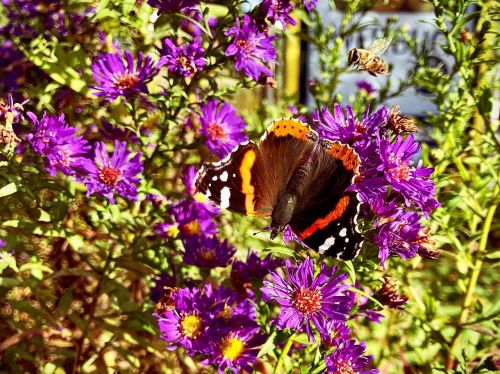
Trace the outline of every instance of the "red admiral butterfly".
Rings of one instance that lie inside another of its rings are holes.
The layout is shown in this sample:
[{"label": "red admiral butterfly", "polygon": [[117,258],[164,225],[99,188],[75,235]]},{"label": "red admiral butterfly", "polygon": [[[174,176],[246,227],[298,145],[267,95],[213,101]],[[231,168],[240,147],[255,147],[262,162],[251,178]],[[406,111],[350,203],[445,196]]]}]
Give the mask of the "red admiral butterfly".
[{"label": "red admiral butterfly", "polygon": [[258,145],[252,142],[242,143],[224,159],[218,162],[204,164],[198,173],[195,183],[198,190],[223,208],[251,216],[271,217],[271,239],[273,239],[289,225],[297,237],[306,245],[323,253],[344,260],[354,259],[360,251],[362,239],[356,224],[360,204],[355,192],[347,191],[358,171],[360,160],[355,151],[349,146],[341,143],[319,138],[318,134],[308,125],[293,119],[281,119],[276,121],[266,130]]}]

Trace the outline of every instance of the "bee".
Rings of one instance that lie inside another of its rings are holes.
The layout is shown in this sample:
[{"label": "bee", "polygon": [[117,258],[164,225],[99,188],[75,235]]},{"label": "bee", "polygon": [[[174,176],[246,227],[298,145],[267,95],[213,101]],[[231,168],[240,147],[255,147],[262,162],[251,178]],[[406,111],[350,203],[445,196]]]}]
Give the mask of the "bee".
[{"label": "bee", "polygon": [[389,69],[388,64],[378,56],[387,50],[391,42],[392,38],[379,38],[373,42],[367,50],[355,48],[351,49],[348,53],[348,62],[350,67],[355,66],[359,70],[364,70],[373,76],[377,77],[377,74],[389,74]]}]

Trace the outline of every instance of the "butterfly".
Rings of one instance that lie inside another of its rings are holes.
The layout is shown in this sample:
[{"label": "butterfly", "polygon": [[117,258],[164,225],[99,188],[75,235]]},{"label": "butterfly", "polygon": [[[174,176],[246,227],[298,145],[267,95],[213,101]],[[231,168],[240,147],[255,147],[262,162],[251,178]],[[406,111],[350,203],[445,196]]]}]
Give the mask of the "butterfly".
[{"label": "butterfly", "polygon": [[223,208],[250,216],[271,217],[270,236],[272,240],[289,225],[294,234],[303,244],[324,254],[343,260],[354,259],[359,253],[363,242],[357,223],[360,203],[355,192],[348,190],[358,172],[360,160],[356,152],[348,145],[320,138],[317,132],[308,125],[296,119],[279,119],[270,125],[261,138],[259,144],[250,141],[239,144],[226,158],[217,162],[203,164],[196,177],[195,184],[198,191]]}]

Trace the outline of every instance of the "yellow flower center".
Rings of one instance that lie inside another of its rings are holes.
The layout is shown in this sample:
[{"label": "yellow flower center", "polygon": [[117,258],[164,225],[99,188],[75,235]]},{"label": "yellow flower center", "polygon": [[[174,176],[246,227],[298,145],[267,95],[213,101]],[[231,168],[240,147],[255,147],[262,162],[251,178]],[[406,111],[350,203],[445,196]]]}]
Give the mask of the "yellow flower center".
[{"label": "yellow flower center", "polygon": [[194,196],[194,200],[201,203],[205,203],[209,200],[206,197],[206,196],[199,192],[197,192]]},{"label": "yellow flower center", "polygon": [[232,307],[226,305],[223,311],[220,312],[219,315],[222,318],[226,320],[229,320],[231,318],[232,312]]},{"label": "yellow flower center", "polygon": [[232,337],[228,338],[224,338],[221,345],[222,355],[227,359],[233,361],[240,357],[244,350],[244,342],[236,337]]},{"label": "yellow flower center", "polygon": [[196,339],[201,333],[203,327],[203,323],[200,317],[194,314],[184,316],[180,322],[180,333],[184,336],[192,339]]},{"label": "yellow flower center", "polygon": [[195,219],[195,220],[189,222],[183,225],[182,226],[181,228],[184,233],[189,235],[193,235],[200,234],[201,232],[201,228],[198,220]]},{"label": "yellow flower center", "polygon": [[200,254],[202,258],[206,261],[212,261],[216,258],[216,254],[214,249],[203,249]]}]

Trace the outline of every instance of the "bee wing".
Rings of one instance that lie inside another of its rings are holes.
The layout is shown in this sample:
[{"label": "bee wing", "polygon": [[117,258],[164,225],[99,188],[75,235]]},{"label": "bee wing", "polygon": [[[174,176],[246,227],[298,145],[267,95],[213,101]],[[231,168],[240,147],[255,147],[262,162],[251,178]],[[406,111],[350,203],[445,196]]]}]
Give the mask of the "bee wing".
[{"label": "bee wing", "polygon": [[378,56],[384,53],[390,45],[392,41],[392,38],[383,37],[385,38],[380,38],[375,40],[370,46],[368,49],[368,51],[377,56]]}]

